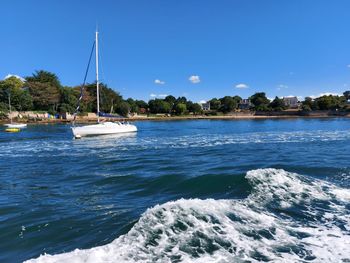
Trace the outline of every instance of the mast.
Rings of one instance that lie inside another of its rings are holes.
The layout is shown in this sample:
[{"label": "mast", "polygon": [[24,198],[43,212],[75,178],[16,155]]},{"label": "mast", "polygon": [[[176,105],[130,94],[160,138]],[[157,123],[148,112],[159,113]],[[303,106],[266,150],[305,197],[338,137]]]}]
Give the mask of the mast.
[{"label": "mast", "polygon": [[95,51],[96,57],[96,84],[97,100],[97,119],[99,123],[99,115],[100,111],[99,104],[99,75],[98,58],[98,31],[96,30],[95,38],[96,46],[96,53]]},{"label": "mast", "polygon": [[10,121],[12,124],[12,116],[11,101],[11,95],[10,90],[9,88],[8,95],[9,109],[10,117]]}]

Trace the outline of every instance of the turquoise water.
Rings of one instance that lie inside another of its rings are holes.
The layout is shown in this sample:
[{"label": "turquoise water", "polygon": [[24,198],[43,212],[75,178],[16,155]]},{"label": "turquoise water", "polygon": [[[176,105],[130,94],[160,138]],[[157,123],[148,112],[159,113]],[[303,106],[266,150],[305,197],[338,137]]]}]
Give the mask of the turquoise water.
[{"label": "turquoise water", "polygon": [[289,120],[248,120],[226,121],[214,120],[151,122],[137,122],[139,133],[130,135],[93,137],[73,140],[69,125],[30,125],[22,132],[14,135],[0,131],[0,262],[18,262],[37,258],[44,253],[57,256],[40,256],[40,262],[86,262],[237,262],[274,261],[350,262],[350,119],[295,119]]}]

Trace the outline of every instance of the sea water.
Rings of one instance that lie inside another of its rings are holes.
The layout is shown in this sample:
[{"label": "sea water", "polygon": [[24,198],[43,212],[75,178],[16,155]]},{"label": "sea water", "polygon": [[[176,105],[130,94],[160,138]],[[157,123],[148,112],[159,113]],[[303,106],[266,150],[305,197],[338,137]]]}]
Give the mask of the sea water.
[{"label": "sea water", "polygon": [[74,140],[69,125],[29,125],[27,129],[15,134],[0,132],[0,262],[110,262],[258,262],[262,261],[283,262],[350,262],[350,119],[290,119],[284,120],[242,120],[228,121],[210,120],[154,122],[136,122],[139,132],[125,135],[93,137]]}]

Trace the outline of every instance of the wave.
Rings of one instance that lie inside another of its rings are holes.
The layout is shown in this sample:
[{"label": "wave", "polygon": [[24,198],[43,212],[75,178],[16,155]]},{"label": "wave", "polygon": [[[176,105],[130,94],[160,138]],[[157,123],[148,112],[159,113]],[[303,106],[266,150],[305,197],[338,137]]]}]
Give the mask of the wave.
[{"label": "wave", "polygon": [[149,137],[133,142],[138,146],[147,149],[155,147],[158,148],[180,148],[203,147],[211,147],[234,144],[279,143],[295,143],[318,142],[341,141],[345,141],[350,139],[350,132],[338,130],[334,131],[328,131],[316,130],[313,131],[271,132],[273,131],[265,132],[250,132],[244,133],[222,134],[198,134],[184,135],[164,138],[154,137]]},{"label": "wave", "polygon": [[307,178],[298,174],[288,172],[284,170],[271,168],[248,171],[245,177],[252,189],[250,195],[242,200],[184,199],[173,201],[148,209],[127,234],[121,236],[109,244],[84,250],[77,249],[71,252],[57,255],[42,255],[38,258],[26,261],[31,263],[38,262],[44,263],[63,262],[194,262],[258,262],[262,261],[285,262],[350,262],[350,190],[323,181]]},{"label": "wave", "polygon": [[177,149],[199,147],[197,148],[215,147],[224,145],[247,144],[284,143],[301,143],[318,142],[341,141],[348,141],[350,138],[350,132],[341,130],[329,131],[316,130],[314,131],[270,132],[255,132],[224,134],[198,134],[164,137],[155,136],[139,137],[135,134],[126,134],[122,136],[102,136],[103,140],[96,140],[93,138],[85,138],[81,141],[74,141],[69,137],[58,138],[49,142],[40,140],[40,138],[17,141],[12,141],[9,143],[0,143],[0,157],[11,156],[15,154],[22,157],[26,156],[30,156],[34,153],[39,156],[45,156],[53,152],[58,156],[65,156],[68,150],[77,157],[85,155],[87,150],[94,154],[101,151],[108,151],[112,148],[121,152],[133,150],[145,150],[156,149],[173,148]]}]

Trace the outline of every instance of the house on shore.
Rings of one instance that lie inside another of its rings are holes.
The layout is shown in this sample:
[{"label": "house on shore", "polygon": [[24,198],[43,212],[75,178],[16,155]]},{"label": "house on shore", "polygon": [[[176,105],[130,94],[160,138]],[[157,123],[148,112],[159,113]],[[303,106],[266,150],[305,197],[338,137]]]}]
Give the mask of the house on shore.
[{"label": "house on shore", "polygon": [[205,102],[206,101],[202,101],[198,103],[201,107],[202,110],[205,111],[210,111],[210,103],[209,101]]},{"label": "house on shore", "polygon": [[283,97],[283,101],[285,105],[286,106],[291,109],[295,109],[299,108],[299,102],[297,97],[295,96],[289,96],[287,97]]},{"label": "house on shore", "polygon": [[250,100],[251,99],[242,99],[239,103],[238,108],[242,110],[249,110],[251,106],[252,107],[253,106]]}]

